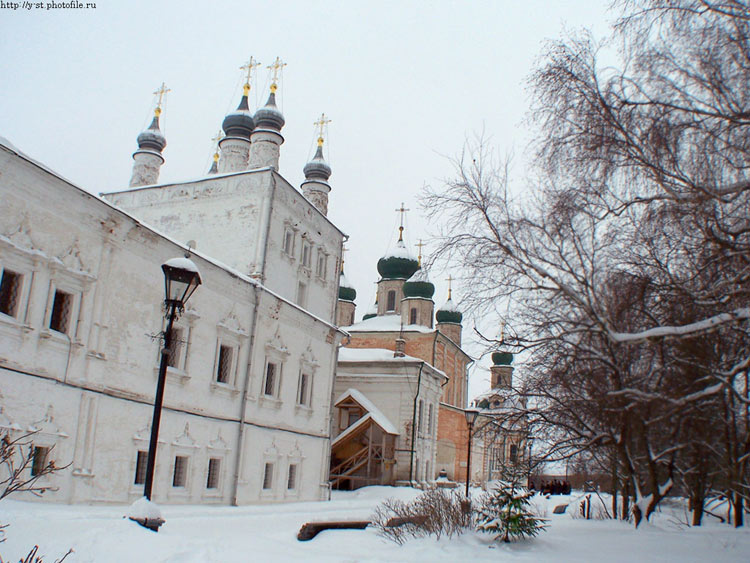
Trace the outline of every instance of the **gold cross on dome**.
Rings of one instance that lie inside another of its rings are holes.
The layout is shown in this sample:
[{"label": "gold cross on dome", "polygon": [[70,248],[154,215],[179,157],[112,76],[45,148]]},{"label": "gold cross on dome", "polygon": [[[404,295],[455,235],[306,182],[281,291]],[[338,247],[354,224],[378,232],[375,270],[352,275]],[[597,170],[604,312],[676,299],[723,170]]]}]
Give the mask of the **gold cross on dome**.
[{"label": "gold cross on dome", "polygon": [[427,245],[425,245],[422,241],[422,239],[419,239],[419,243],[415,245],[415,246],[419,248],[418,255],[418,263],[421,268],[422,252],[422,248]]},{"label": "gold cross on dome", "polygon": [[324,128],[332,121],[326,117],[325,113],[322,113],[320,118],[313,124],[319,128],[319,134],[317,142],[318,146],[322,146],[324,138],[323,136],[324,132]]},{"label": "gold cross on dome", "polygon": [[162,108],[163,99],[166,93],[172,90],[168,89],[163,81],[160,87],[157,91],[153,92],[154,95],[158,95],[158,99],[157,106],[155,110],[155,114],[157,117],[161,114]]},{"label": "gold cross on dome", "polygon": [[451,275],[449,275],[449,277],[444,281],[448,281],[448,297],[449,301],[451,299],[452,287],[452,283],[453,279]]},{"label": "gold cross on dome", "polygon": [[260,62],[256,60],[251,56],[248,62],[239,68],[246,72],[246,81],[244,87],[244,92],[246,96],[250,89],[251,74],[254,68],[255,68],[261,64]]},{"label": "gold cross on dome", "polygon": [[346,246],[342,245],[342,250],[341,269],[341,273],[345,272],[344,271],[344,253],[348,252],[349,250]]},{"label": "gold cross on dome", "polygon": [[219,131],[212,139],[215,145],[214,160],[214,161],[218,161],[219,157],[219,142],[224,136],[223,132],[224,131],[220,130]]},{"label": "gold cross on dome", "polygon": [[404,203],[402,202],[400,208],[395,210],[396,212],[400,212],[400,217],[399,238],[399,242],[403,241],[404,219],[404,214],[411,209],[404,208]]},{"label": "gold cross on dome", "polygon": [[272,83],[270,88],[273,93],[276,92],[279,74],[287,64],[285,63],[277,56],[273,64],[266,67],[273,72]]}]

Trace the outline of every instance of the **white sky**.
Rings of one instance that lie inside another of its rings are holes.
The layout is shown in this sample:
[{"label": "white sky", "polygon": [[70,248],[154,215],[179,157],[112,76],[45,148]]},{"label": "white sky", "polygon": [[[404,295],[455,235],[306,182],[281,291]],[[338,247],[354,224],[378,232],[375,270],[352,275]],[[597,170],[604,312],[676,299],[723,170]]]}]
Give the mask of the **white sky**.
[{"label": "white sky", "polygon": [[[279,172],[297,187],[303,179],[302,168],[314,153],[314,122],[323,111],[332,119],[325,148],[332,168],[329,216],[349,237],[345,273],[357,290],[358,319],[375,299],[376,262],[395,240],[397,216],[394,210],[403,202],[412,210],[407,217],[407,241],[415,255],[418,238],[424,238],[429,252],[429,229],[419,212],[418,195],[424,184],[437,185],[452,172],[446,157],[458,154],[466,137],[484,129],[501,151],[514,150],[517,176],[522,176],[526,133],[521,123],[529,103],[524,84],[546,39],[559,37],[565,29],[588,27],[603,38],[614,15],[605,13],[608,2],[591,0],[349,1],[130,1],[96,0],[96,10],[0,10],[0,135],[86,190],[97,193],[128,186],[137,134],[149,124],[155,100],[151,93],[164,81],[170,89],[161,123],[168,141],[160,181],[167,182],[202,176],[210,165],[212,141],[226,113],[237,106],[241,91],[241,67],[251,55],[262,62],[250,99],[262,106],[268,94],[268,65],[279,55],[286,63],[278,98],[286,120]],[[447,272],[433,272],[438,307],[446,300]],[[487,379],[477,374],[472,377],[472,396],[487,388]],[[454,285],[454,295],[460,298],[463,288]],[[472,321],[465,321],[465,339]]]}]

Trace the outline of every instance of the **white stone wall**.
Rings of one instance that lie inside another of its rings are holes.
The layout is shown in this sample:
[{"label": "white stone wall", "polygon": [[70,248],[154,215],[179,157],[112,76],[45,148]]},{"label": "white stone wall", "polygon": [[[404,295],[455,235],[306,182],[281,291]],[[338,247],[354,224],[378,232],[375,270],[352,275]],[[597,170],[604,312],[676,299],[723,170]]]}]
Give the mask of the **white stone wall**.
[{"label": "white stone wall", "polygon": [[[48,479],[60,488],[42,498],[62,502],[128,502],[142,495],[142,486],[133,485],[138,450],[147,450],[161,343],[155,335],[165,328],[161,305],[165,294],[161,263],[182,253],[184,249],[94,197],[0,146],[0,272],[13,272],[21,276],[11,314],[0,313],[0,431],[9,430],[14,436],[39,427],[33,439],[36,444],[54,446],[53,457],[58,465],[71,465]],[[168,369],[154,485],[154,501],[168,503],[242,503],[325,499],[329,449],[328,427],[336,348],[341,335],[330,325],[250,281],[196,254],[192,255],[204,279],[175,326],[181,331],[178,365]],[[276,398],[262,397],[266,356],[273,347],[283,356],[282,376]],[[50,328],[56,291],[70,296],[64,332]],[[232,357],[229,382],[217,383],[217,364],[220,345],[231,347]],[[263,455],[276,455],[278,472],[270,490],[262,490]],[[297,406],[299,373],[303,369],[313,376],[309,405]],[[172,487],[175,455],[188,458],[186,486]],[[220,458],[219,487],[206,489],[208,459]],[[287,489],[289,463],[299,465],[294,489]]]},{"label": "white stone wall", "polygon": [[[343,234],[278,173],[266,168],[227,175],[213,176],[194,181],[105,194],[106,199],[183,244],[195,240],[198,250],[219,260],[244,274],[251,275],[285,298],[300,304],[315,315],[329,322],[334,322],[338,287],[338,276]],[[310,245],[308,264],[303,263],[304,244]],[[285,247],[286,230],[291,230],[293,236],[290,247]],[[323,269],[318,268],[318,258],[321,253],[324,257]]]}]

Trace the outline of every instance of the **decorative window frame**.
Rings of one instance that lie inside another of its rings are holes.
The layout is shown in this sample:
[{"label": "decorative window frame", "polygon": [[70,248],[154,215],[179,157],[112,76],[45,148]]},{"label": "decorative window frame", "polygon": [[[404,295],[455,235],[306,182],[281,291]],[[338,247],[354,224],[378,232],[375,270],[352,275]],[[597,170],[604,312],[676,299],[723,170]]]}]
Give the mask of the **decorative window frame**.
[{"label": "decorative window frame", "polygon": [[35,277],[39,269],[40,262],[47,257],[39,251],[22,248],[9,239],[0,235],[0,271],[7,269],[23,276],[19,301],[17,308],[16,315],[12,316],[0,313],[0,328],[7,328],[11,330],[18,336],[23,336],[33,329],[30,316],[30,301]]},{"label": "decorative window frame", "polygon": [[[297,243],[297,234],[299,229],[289,221],[284,221],[281,248],[280,252],[282,257],[288,260],[292,265],[295,261],[295,254]],[[287,240],[291,240],[291,245],[287,245]]]},{"label": "decorative window frame", "polygon": [[[205,469],[203,475],[203,487],[201,496],[203,499],[219,501],[223,498],[225,485],[227,480],[227,460],[230,449],[228,445],[221,435],[219,430],[215,439],[207,444],[206,449]],[[220,460],[220,468],[217,488],[208,490],[207,485],[210,458],[216,458]]]},{"label": "decorative window frame", "polygon": [[325,284],[327,279],[327,274],[329,253],[325,251],[324,247],[319,247],[317,251],[316,264],[315,274],[318,281]]},{"label": "decorative window frame", "polygon": [[[259,477],[260,475],[259,492],[259,496],[261,500],[273,499],[278,496],[279,469],[280,463],[282,457],[277,448],[275,442],[272,442],[270,446],[264,450],[260,460]],[[273,465],[271,480],[271,487],[267,489],[263,488],[265,477],[265,468],[268,463]]]},{"label": "decorative window frame", "polygon": [[[284,362],[289,357],[289,352],[277,334],[274,339],[268,342],[265,347],[265,360],[263,364],[263,371],[260,378],[260,387],[258,395],[260,405],[269,406],[279,409],[282,405],[281,394],[281,387],[283,378],[284,366]],[[275,377],[273,395],[265,395],[266,379],[269,362],[277,366]]]},{"label": "decorative window frame", "polygon": [[[299,447],[299,443],[295,441],[294,449],[286,455],[286,466],[284,474],[283,489],[285,499],[298,499],[301,494],[302,488],[301,484],[305,457]],[[290,468],[292,465],[296,465],[295,480],[295,486],[292,490],[288,488],[288,484]]]},{"label": "decorative window frame", "polygon": [[[134,448],[131,458],[130,465],[130,475],[134,477],[136,469],[137,457],[137,451],[142,450],[148,452],[150,440],[150,421],[144,424],[144,426],[135,432],[132,437]],[[129,489],[128,494],[131,499],[142,497],[144,492],[144,485],[136,485],[133,478],[129,478]],[[162,465],[160,461],[164,457],[157,454],[154,469],[154,478],[156,479],[159,474],[159,470]],[[166,441],[160,437],[157,442],[158,448],[162,448],[166,446]]]},{"label": "decorative window frame", "polygon": [[[217,326],[217,340],[215,350],[215,355],[211,377],[210,384],[212,391],[226,392],[235,395],[239,393],[238,383],[239,379],[240,361],[240,355],[244,342],[248,337],[248,333],[239,324],[235,319],[221,321]],[[232,354],[229,380],[226,382],[218,382],[218,375],[220,352],[222,346],[230,347]]]},{"label": "decorative window frame", "polygon": [[[316,373],[319,367],[319,365],[312,351],[311,344],[307,348],[300,357],[300,366],[298,380],[295,395],[295,412],[308,416],[312,416],[314,402],[313,400],[315,388]],[[303,373],[308,375],[309,379],[307,395],[307,404],[299,403],[300,387]]]},{"label": "decorative window frame", "polygon": [[[181,330],[183,334],[182,339],[181,348],[179,353],[178,366],[168,366],[166,371],[167,379],[184,385],[191,377],[189,372],[190,350],[192,342],[192,335],[196,321],[201,317],[194,309],[186,309],[182,316],[174,322],[173,328]],[[154,376],[158,377],[159,368],[161,360],[161,352],[163,345],[163,341],[159,340],[159,344],[155,368],[154,369]],[[166,331],[167,319],[162,319],[162,332]]]},{"label": "decorative window frame", "polygon": [[29,304],[32,282],[34,275],[34,261],[21,253],[13,254],[7,254],[3,253],[0,257],[0,279],[2,279],[3,275],[6,270],[20,276],[21,280],[17,298],[16,309],[13,315],[0,312],[0,323],[12,327],[16,328],[23,333],[33,330],[28,323]]},{"label": "decorative window frame", "polygon": [[[189,423],[186,423],[183,432],[172,441],[169,448],[170,456],[170,467],[168,475],[169,483],[166,496],[171,499],[173,498],[186,499],[191,497],[191,492],[195,480],[194,475],[197,473],[194,467],[196,455],[197,451],[200,447],[189,433]],[[184,486],[180,486],[176,487],[172,485],[176,463],[176,456],[187,457],[187,464],[185,482]]]},{"label": "decorative window frame", "polygon": [[[48,462],[60,457],[61,453],[58,447],[62,440],[69,438],[69,435],[56,424],[54,420],[52,405],[49,405],[43,418],[30,424],[25,431],[31,434],[30,438],[32,443],[31,450],[33,453],[35,447],[49,448],[48,457],[44,461]],[[48,485],[52,486],[57,480],[58,475],[54,472],[40,477],[40,485]],[[25,470],[30,476],[31,470],[31,464]]]},{"label": "decorative window frame", "polygon": [[304,233],[301,238],[300,253],[300,265],[299,270],[309,277],[312,275],[312,256],[314,247],[309,237]]},{"label": "decorative window frame", "polygon": [[[63,342],[83,347],[82,333],[84,302],[89,287],[95,278],[88,274],[67,268],[60,260],[50,260],[50,277],[46,303],[40,338],[52,341]],[[50,327],[53,311],[55,296],[58,291],[63,292],[70,295],[72,300],[69,324],[65,333],[59,332]]]}]

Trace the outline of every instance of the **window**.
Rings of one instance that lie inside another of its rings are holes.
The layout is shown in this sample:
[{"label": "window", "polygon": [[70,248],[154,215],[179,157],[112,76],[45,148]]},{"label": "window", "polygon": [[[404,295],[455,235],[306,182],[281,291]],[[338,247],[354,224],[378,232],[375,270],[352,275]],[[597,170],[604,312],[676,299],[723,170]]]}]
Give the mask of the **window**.
[{"label": "window", "polygon": [[409,324],[417,324],[417,309],[415,308],[411,308],[410,313],[410,319]]},{"label": "window", "polygon": [[301,256],[302,264],[305,268],[310,269],[311,264],[311,260],[312,248],[310,243],[303,240]]},{"label": "window", "polygon": [[216,381],[220,383],[230,383],[231,378],[232,356],[233,349],[230,346],[220,345],[219,350],[219,354],[216,373]]},{"label": "window", "polygon": [[417,426],[417,430],[418,434],[422,435],[423,425],[423,413],[424,401],[420,400],[418,405]]},{"label": "window", "polygon": [[276,396],[277,383],[278,375],[278,365],[272,362],[268,362],[266,368],[266,372],[264,384],[264,394],[268,396]]},{"label": "window", "polygon": [[433,436],[433,418],[434,414],[433,409],[433,404],[429,404],[428,409],[427,432],[429,436]]},{"label": "window", "polygon": [[395,290],[390,290],[387,295],[387,311],[395,311],[395,308],[396,294]]},{"label": "window", "polygon": [[312,259],[312,247],[308,241],[304,240],[302,242],[302,265],[309,270],[310,268],[310,262]]},{"label": "window", "polygon": [[262,489],[267,490],[272,489],[273,483],[273,475],[274,463],[265,463],[265,464]]},{"label": "window", "polygon": [[294,257],[294,251],[295,233],[291,228],[287,228],[284,234],[283,247],[283,251],[290,257]]},{"label": "window", "polygon": [[134,482],[135,485],[141,485],[145,484],[146,474],[147,470],[148,456],[148,452],[139,450],[137,453],[136,467],[135,471]]},{"label": "window", "polygon": [[187,479],[188,457],[184,456],[176,456],[175,460],[173,478],[173,487],[185,487]]},{"label": "window", "polygon": [[17,315],[19,301],[21,297],[22,275],[6,269],[2,271],[2,276],[0,279],[0,312],[13,317]]},{"label": "window", "polygon": [[307,284],[301,281],[298,282],[297,299],[297,304],[301,307],[306,307],[306,302]]},{"label": "window", "polygon": [[290,464],[289,467],[287,485],[287,490],[295,490],[297,487],[297,464]]},{"label": "window", "polygon": [[208,465],[208,470],[206,486],[207,489],[217,489],[218,487],[220,471],[221,459],[219,458],[210,458]]},{"label": "window", "polygon": [[297,404],[305,406],[310,406],[311,389],[312,377],[309,373],[301,372],[299,378],[298,391]]},{"label": "window", "polygon": [[516,444],[511,444],[510,447],[510,462],[514,464],[517,460],[517,458],[518,448]]},{"label": "window", "polygon": [[171,346],[168,352],[167,366],[175,368],[180,368],[180,361],[182,354],[182,350],[184,331],[182,328],[177,327],[173,327],[172,332]]},{"label": "window", "polygon": [[348,412],[348,421],[347,428],[353,424],[362,417],[359,410],[357,409],[349,409]]},{"label": "window", "polygon": [[52,305],[52,310],[49,323],[49,328],[61,333],[68,334],[70,325],[73,302],[73,295],[56,289]]},{"label": "window", "polygon": [[50,447],[36,446],[33,449],[31,468],[31,476],[36,476],[42,474],[48,463],[47,459],[50,451]]},{"label": "window", "polygon": [[318,254],[317,263],[316,274],[320,279],[325,280],[326,278],[327,261],[327,257],[323,251],[319,251]]}]

